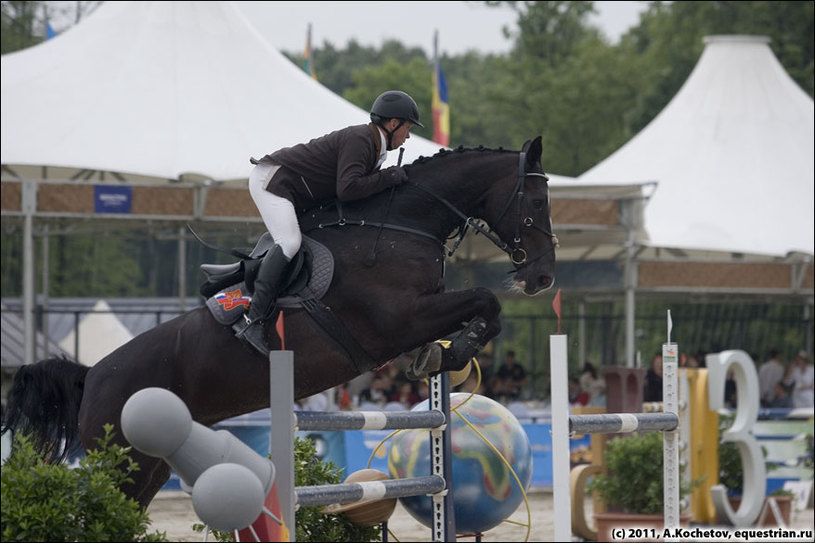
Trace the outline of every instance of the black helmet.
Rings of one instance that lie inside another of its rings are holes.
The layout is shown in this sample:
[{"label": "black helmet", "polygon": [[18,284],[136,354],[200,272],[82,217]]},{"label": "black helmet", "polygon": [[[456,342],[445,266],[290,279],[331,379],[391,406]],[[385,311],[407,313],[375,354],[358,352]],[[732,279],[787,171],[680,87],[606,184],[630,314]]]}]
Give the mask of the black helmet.
[{"label": "black helmet", "polygon": [[401,91],[392,90],[384,92],[377,97],[371,109],[371,120],[376,124],[380,124],[383,119],[397,118],[407,120],[423,128],[425,127],[419,120],[419,111],[416,102],[407,94]]}]

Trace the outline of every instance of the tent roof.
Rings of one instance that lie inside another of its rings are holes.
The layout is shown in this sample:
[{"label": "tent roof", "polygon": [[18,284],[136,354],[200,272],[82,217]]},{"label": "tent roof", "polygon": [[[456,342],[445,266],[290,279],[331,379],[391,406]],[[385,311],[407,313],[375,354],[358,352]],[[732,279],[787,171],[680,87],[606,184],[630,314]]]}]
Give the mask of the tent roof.
[{"label": "tent roof", "polygon": [[815,112],[812,99],[790,78],[771,51],[768,38],[755,36],[712,36],[704,39],[706,46],[694,70],[676,96],[654,120],[624,146],[579,177],[578,184],[611,184],[656,181],[658,186],[645,208],[645,228],[653,246],[783,255],[794,250],[813,254],[813,220],[815,208],[813,193]]},{"label": "tent roof", "polygon": [[[0,152],[3,165],[66,166],[83,169],[121,172],[176,180],[183,174],[197,174],[217,181],[247,178],[250,168],[249,159],[354,124],[368,123],[368,113],[340,97],[311,78],[268,43],[261,32],[274,32],[273,28],[256,29],[230,2],[156,2],[106,2],[84,21],[55,38],[28,49],[2,56],[2,136]],[[413,135],[405,145],[405,162],[436,153],[442,146]],[[396,153],[390,153],[388,164],[396,162]]]},{"label": "tent roof", "polygon": [[85,365],[92,366],[113,351],[128,342],[134,337],[130,332],[113,313],[109,305],[103,300],[99,300],[93,308],[91,313],[84,316],[79,323],[79,354],[74,352],[76,338],[75,331],[71,331],[59,344],[60,348],[70,356]]}]

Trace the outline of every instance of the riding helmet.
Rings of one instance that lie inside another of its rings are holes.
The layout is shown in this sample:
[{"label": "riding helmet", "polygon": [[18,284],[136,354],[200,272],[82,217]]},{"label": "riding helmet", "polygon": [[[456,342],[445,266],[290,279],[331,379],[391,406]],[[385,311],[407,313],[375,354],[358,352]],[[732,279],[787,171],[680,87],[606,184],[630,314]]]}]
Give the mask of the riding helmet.
[{"label": "riding helmet", "polygon": [[384,119],[397,118],[407,120],[420,127],[424,128],[424,126],[419,120],[419,110],[417,104],[406,92],[394,90],[384,92],[377,97],[371,109],[371,120],[376,124],[380,124]]}]

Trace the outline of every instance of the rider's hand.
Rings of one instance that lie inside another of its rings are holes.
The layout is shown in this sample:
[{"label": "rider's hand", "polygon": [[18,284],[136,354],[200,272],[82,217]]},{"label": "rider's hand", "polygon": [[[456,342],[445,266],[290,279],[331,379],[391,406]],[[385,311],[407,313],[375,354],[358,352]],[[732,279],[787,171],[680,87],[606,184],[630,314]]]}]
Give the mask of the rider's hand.
[{"label": "rider's hand", "polygon": [[398,185],[408,180],[408,176],[404,168],[399,166],[391,166],[383,171],[384,178],[388,180],[389,185]]}]

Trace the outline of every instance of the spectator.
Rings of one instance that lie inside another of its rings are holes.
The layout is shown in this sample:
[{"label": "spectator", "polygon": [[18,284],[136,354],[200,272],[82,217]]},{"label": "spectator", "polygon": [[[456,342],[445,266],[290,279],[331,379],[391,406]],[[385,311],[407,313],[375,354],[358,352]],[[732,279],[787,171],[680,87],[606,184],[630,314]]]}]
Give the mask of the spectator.
[{"label": "spectator", "polygon": [[508,400],[516,400],[520,399],[521,388],[527,383],[528,378],[523,367],[517,363],[514,350],[507,350],[505,358],[505,362],[499,368],[496,375],[501,387],[500,393]]},{"label": "spectator", "polygon": [[390,401],[400,402],[406,409],[410,409],[414,405],[419,402],[419,397],[414,388],[414,384],[410,381],[402,380],[397,383],[396,392],[390,397]]},{"label": "spectator", "polygon": [[374,374],[370,387],[360,393],[360,402],[369,402],[382,407],[388,402],[392,394],[392,386],[390,376],[385,372]]},{"label": "spectator", "polygon": [[776,349],[771,349],[768,354],[768,359],[759,366],[758,375],[760,390],[760,399],[762,407],[767,407],[772,403],[776,396],[776,384],[784,379],[785,375],[785,369],[783,365],[779,360],[779,351]]},{"label": "spectator", "polygon": [[588,405],[595,406],[604,406],[606,402],[605,400],[606,386],[604,378],[599,376],[595,368],[592,363],[586,362],[579,380],[581,390],[587,394],[588,398]]},{"label": "spectator", "polygon": [[[490,341],[476,357],[481,370],[482,382],[488,383],[495,374],[495,370],[493,362],[493,345]],[[472,373],[475,373],[474,368]]]},{"label": "spectator", "polygon": [[578,404],[584,406],[589,402],[589,394],[581,390],[580,384],[578,379],[574,377],[570,377],[568,382],[569,390],[569,403],[572,405]]},{"label": "spectator", "polygon": [[427,380],[422,380],[417,382],[416,386],[416,390],[418,398],[419,398],[419,402],[429,399],[429,386]]},{"label": "spectator", "polygon": [[766,406],[773,408],[788,408],[792,407],[792,397],[790,393],[790,387],[784,384],[783,380],[775,383],[774,390],[774,395],[772,401]]},{"label": "spectator", "polygon": [[652,358],[651,362],[651,366],[646,374],[644,386],[643,397],[644,402],[663,402],[663,358],[661,352],[656,352]]},{"label": "spectator", "polygon": [[796,408],[805,407],[811,407],[815,406],[815,396],[813,396],[815,384],[815,371],[810,363],[809,353],[801,349],[796,357],[794,363],[788,367],[785,384],[792,387],[792,407]]}]

